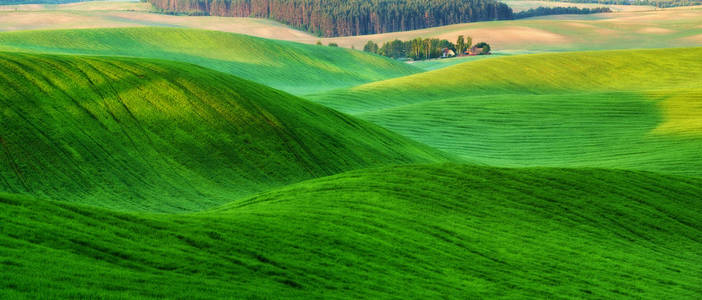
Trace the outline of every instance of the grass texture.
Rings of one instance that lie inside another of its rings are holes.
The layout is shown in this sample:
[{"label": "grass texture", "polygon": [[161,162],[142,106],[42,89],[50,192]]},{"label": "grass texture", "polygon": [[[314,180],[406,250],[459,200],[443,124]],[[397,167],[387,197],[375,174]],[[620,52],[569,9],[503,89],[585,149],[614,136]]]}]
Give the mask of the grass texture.
[{"label": "grass texture", "polygon": [[12,53],[0,53],[0,190],[129,210],[170,211],[194,210],[212,206],[222,201],[283,184],[369,166],[401,163],[446,161],[444,154],[371,124],[279,91],[246,80],[193,65],[174,62],[129,58],[110,58]]},{"label": "grass texture", "polygon": [[214,210],[191,214],[120,213],[86,206],[4,194],[0,196],[0,296],[43,298],[109,297],[134,299],[176,296],[194,299],[229,298],[467,298],[477,297],[532,298],[694,298],[702,292],[700,239],[702,182],[698,179],[660,175],[655,173],[593,169],[506,169],[448,164],[388,167],[359,170],[299,183],[234,202]]},{"label": "grass texture", "polygon": [[418,73],[420,69],[384,57],[347,49],[264,39],[244,35],[205,30],[147,27],[115,28],[10,32],[0,33],[0,50],[42,52],[68,54],[113,55],[165,59],[192,63],[247,79],[296,94],[312,93],[336,88],[349,87],[369,82]]},{"label": "grass texture", "polygon": [[697,176],[702,175],[702,86],[702,48],[584,52],[497,57],[464,63],[425,73],[314,95],[308,98],[344,112],[351,113],[421,142],[474,161],[501,166],[530,166],[597,167],[651,170]]}]

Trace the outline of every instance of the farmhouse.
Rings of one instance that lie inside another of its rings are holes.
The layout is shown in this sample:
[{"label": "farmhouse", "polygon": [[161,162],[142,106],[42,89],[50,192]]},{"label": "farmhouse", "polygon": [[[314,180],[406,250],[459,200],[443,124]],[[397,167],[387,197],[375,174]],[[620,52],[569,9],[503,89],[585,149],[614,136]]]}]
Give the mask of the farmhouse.
[{"label": "farmhouse", "polygon": [[465,54],[468,55],[475,56],[473,55],[478,55],[482,54],[483,50],[483,48],[480,48],[476,46],[474,46],[467,50],[466,50]]},{"label": "farmhouse", "polygon": [[452,57],[456,55],[454,51],[448,48],[443,48],[442,53],[442,58]]}]

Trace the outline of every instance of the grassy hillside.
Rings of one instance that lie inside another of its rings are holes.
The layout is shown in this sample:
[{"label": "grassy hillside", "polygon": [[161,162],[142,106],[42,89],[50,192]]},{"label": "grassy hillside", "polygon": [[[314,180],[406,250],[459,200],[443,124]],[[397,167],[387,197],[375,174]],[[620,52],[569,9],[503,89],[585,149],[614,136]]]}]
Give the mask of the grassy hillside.
[{"label": "grassy hillside", "polygon": [[129,210],[177,211],[199,209],[270,187],[362,167],[392,163],[427,162],[446,159],[440,153],[376,126],[270,88],[229,75],[192,65],[173,62],[127,58],[55,56],[34,54],[0,53],[0,190]]},{"label": "grassy hillside", "polygon": [[548,298],[557,297],[630,298],[694,298],[702,292],[701,207],[702,182],[698,179],[664,176],[651,173],[590,169],[502,169],[456,165],[426,165],[361,170],[300,183],[229,204],[217,210],[195,214],[159,215],[120,213],[85,206],[0,194],[0,266],[0,295],[4,297],[23,296],[44,298],[98,297],[155,298],[176,295],[188,298],[306,297],[403,298],[469,297]]},{"label": "grassy hillside", "polygon": [[653,170],[701,176],[702,164],[702,89],[702,48],[684,49],[589,52],[516,56],[484,59],[425,73],[317,95],[309,98],[328,106],[351,113],[432,146],[471,159],[502,166],[589,166]]},{"label": "grassy hillside", "polygon": [[24,51],[100,55],[114,55],[164,59],[193,63],[216,70],[232,74],[292,93],[306,93],[344,87],[416,73],[421,70],[405,64],[381,57],[347,49],[270,40],[228,33],[187,29],[161,28],[115,28],[76,30],[9,32],[0,34],[0,50]]}]

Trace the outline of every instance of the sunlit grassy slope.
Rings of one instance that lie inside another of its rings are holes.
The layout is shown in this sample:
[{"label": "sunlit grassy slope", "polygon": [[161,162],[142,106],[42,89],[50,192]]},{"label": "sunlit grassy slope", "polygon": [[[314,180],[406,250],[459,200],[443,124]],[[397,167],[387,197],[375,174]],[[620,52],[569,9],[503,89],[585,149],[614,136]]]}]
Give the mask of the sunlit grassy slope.
[{"label": "sunlit grassy slope", "polygon": [[213,211],[182,215],[118,213],[91,207],[0,194],[0,294],[5,298],[21,295],[36,298],[116,297],[133,298],[179,297],[190,298],[342,297],[347,298],[470,298],[474,297],[543,298],[694,298],[702,292],[701,207],[702,182],[698,179],[666,176],[653,173],[592,169],[505,169],[447,164],[437,165],[390,167],[360,170],[303,182],[232,203]]},{"label": "sunlit grassy slope", "polygon": [[143,59],[58,56],[0,52],[0,190],[122,209],[168,211],[201,209],[243,195],[274,186],[363,167],[393,163],[444,161],[443,154],[371,124],[252,82],[190,64]]},{"label": "sunlit grassy slope", "polygon": [[293,93],[308,93],[336,88],[353,86],[369,82],[417,73],[419,69],[406,64],[363,52],[346,49],[263,39],[238,34],[190,29],[142,27],[138,28],[116,28],[48,31],[32,31],[0,33],[0,50],[49,52],[54,53],[103,55],[117,55],[164,59],[189,62],[238,76]]},{"label": "sunlit grassy slope", "polygon": [[308,97],[325,105],[354,114],[425,143],[470,159],[501,166],[588,166],[652,170],[691,175],[702,175],[702,59],[702,48],[683,49],[612,51],[530,55],[493,58],[461,64],[434,71]]}]

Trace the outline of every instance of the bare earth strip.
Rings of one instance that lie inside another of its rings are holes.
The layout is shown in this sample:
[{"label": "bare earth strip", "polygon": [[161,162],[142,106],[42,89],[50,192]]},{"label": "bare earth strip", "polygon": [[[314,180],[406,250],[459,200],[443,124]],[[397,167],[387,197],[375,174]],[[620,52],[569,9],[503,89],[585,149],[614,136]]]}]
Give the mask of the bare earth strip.
[{"label": "bare earth strip", "polygon": [[0,5],[0,11],[45,11],[49,10],[72,11],[120,10],[139,11],[151,11],[151,4],[134,1],[91,1],[89,2],[80,2],[64,4],[33,4],[11,5]]},{"label": "bare earth strip", "polygon": [[628,11],[641,11],[654,10],[654,6],[636,5],[618,5],[608,4],[586,3],[572,3],[568,2],[546,1],[517,0],[516,0],[509,0],[505,1],[500,1],[511,7],[515,13],[539,7],[571,7],[586,8],[609,7],[613,12]]}]

